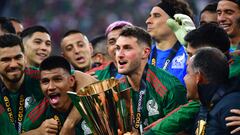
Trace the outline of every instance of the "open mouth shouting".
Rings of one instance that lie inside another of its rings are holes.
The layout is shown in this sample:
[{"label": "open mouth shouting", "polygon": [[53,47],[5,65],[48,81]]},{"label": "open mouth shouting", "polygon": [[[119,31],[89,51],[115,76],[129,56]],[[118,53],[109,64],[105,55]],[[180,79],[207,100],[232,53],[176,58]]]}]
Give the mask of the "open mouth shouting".
[{"label": "open mouth shouting", "polygon": [[50,104],[55,105],[57,105],[60,101],[60,93],[50,93],[48,96],[48,97]]},{"label": "open mouth shouting", "polygon": [[119,68],[123,68],[127,63],[127,61],[121,60],[118,61],[118,66]]}]

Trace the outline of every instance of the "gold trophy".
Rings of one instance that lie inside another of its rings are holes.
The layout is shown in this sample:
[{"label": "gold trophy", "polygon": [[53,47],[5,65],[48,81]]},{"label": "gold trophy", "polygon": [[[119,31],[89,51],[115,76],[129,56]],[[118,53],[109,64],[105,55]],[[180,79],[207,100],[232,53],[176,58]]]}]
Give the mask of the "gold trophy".
[{"label": "gold trophy", "polygon": [[96,82],[85,87],[77,91],[77,93],[72,92],[68,92],[68,94],[81,115],[86,121],[88,125],[94,134],[101,135],[117,135],[119,130],[124,133],[125,132],[130,132],[132,128],[131,118],[132,110],[132,103],[130,95],[130,88],[126,89],[122,91],[119,91],[119,84],[118,80],[112,78],[105,80]]}]

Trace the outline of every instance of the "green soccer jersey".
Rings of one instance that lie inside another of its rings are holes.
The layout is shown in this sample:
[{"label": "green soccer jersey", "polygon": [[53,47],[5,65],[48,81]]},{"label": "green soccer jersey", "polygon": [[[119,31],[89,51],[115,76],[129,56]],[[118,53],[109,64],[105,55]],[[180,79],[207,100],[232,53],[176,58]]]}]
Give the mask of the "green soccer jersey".
[{"label": "green soccer jersey", "polygon": [[10,122],[8,114],[5,110],[3,106],[0,104],[0,135],[18,135],[17,131],[12,123]]},{"label": "green soccer jersey", "polygon": [[[115,66],[113,62],[110,63],[106,66],[101,66],[94,69],[93,71],[95,71],[95,75],[96,75],[98,80],[104,80],[109,79],[113,77],[116,79],[118,79],[122,77],[122,75],[117,72],[117,68]],[[92,72],[91,70],[90,72]]]},{"label": "green soccer jersey", "polygon": [[233,62],[230,66],[230,76],[229,74],[230,78],[236,76],[238,76],[239,78],[240,74],[240,56],[233,56],[232,60],[233,58]]},{"label": "green soccer jersey", "polygon": [[110,68],[110,64],[108,65],[103,69],[99,69],[95,71],[95,75],[96,75],[98,80],[103,80],[111,78],[111,76],[110,72],[111,72]]},{"label": "green soccer jersey", "polygon": [[[21,124],[17,124],[18,122],[22,123],[22,121],[25,114],[28,108],[36,102],[40,101],[44,97],[41,91],[39,82],[38,78],[38,74],[39,74],[38,70],[34,70],[29,68],[25,70],[25,74],[23,83],[20,88],[17,92],[11,92],[4,86],[3,82],[0,82],[1,89],[0,94],[0,103],[4,108],[5,113],[2,114],[8,113],[6,114],[8,114],[6,118],[4,119],[4,123],[10,123],[17,129],[14,129],[20,133],[21,131]],[[8,129],[11,128],[4,124],[5,125],[0,127]],[[21,122],[17,119],[22,119]],[[3,130],[0,130],[1,135]]]},{"label": "green soccer jersey", "polygon": [[[59,132],[60,131],[63,124],[69,113],[70,112],[60,113],[53,109],[49,103],[48,99],[44,98],[42,101],[35,105],[31,107],[30,108],[28,112],[26,113],[23,124],[23,131],[26,132],[37,128],[41,126],[42,122],[43,122],[47,119],[51,119],[52,118],[58,121],[59,128]],[[83,119],[76,125],[75,130],[77,135],[85,135],[92,134],[91,130],[90,129],[87,125],[85,121]],[[69,111],[71,110],[70,108]]]},{"label": "green soccer jersey", "polygon": [[[154,66],[148,64],[148,68],[146,74],[146,87],[145,94],[142,96],[141,117],[143,128],[154,122],[159,119],[164,117],[165,116],[180,105],[184,104],[187,102],[186,95],[186,91],[184,87],[177,78],[176,78],[165,71]],[[139,107],[137,107],[139,103],[139,94],[140,92],[132,90],[131,91],[131,95],[133,107],[134,116],[136,116],[136,112]],[[124,77],[120,79],[120,89],[123,90],[129,87],[130,87],[130,85],[126,77]]]},{"label": "green soccer jersey", "polygon": [[187,104],[180,106],[174,110],[165,117],[159,121],[155,123],[154,124],[152,128],[143,134],[150,135],[154,135],[152,134],[161,135],[175,135],[178,133],[182,132],[182,131],[190,133],[190,134],[194,132],[193,129],[194,129],[193,125],[194,126],[196,115],[197,115],[199,111],[200,105],[199,101],[189,101]]}]

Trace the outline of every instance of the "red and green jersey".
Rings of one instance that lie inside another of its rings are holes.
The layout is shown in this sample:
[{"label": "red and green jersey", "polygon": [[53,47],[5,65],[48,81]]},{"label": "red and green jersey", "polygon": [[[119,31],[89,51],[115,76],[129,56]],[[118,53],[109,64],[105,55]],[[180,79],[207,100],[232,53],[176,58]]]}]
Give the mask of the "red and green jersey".
[{"label": "red and green jersey", "polygon": [[[182,131],[184,131],[189,130],[190,132],[193,131],[193,126],[195,117],[198,113],[200,108],[200,104],[199,101],[191,101],[187,104],[179,107],[173,111],[163,119],[153,124],[156,125],[144,134],[151,134],[168,135],[174,135]],[[234,61],[233,64],[230,65],[230,78],[235,76],[239,76],[240,74],[240,63],[236,61],[240,61],[240,57],[238,56],[234,56],[233,61]]]},{"label": "red and green jersey", "polygon": [[[27,113],[26,113],[23,124],[23,131],[25,132],[38,128],[46,119],[50,119],[52,118],[58,121],[58,127],[60,132],[62,126],[68,115],[71,109],[69,109],[69,112],[58,112],[52,108],[50,104],[49,103],[48,99],[44,98],[42,101],[35,105],[31,107]],[[91,130],[90,129],[87,125],[85,121],[82,119],[76,126],[75,128],[76,132],[77,135],[83,135],[92,134]]]},{"label": "red and green jersey", "polygon": [[[109,78],[113,77],[117,79],[118,79],[123,76],[117,72],[117,68],[115,66],[113,62],[109,63],[108,65],[102,66],[96,68],[95,67],[93,71],[95,71],[95,75],[96,75],[98,80],[102,80],[111,79]],[[92,71],[91,69],[90,72]]]},{"label": "red and green jersey", "polygon": [[[24,117],[25,113],[29,107],[39,101],[44,97],[40,88],[39,79],[39,72],[40,71],[29,68],[25,69],[25,74],[23,83],[17,92],[10,92],[5,86],[3,82],[0,82],[0,88],[1,86],[0,95],[0,105],[4,107],[4,111],[1,115],[7,114],[7,117],[4,118],[2,122],[11,124],[16,128],[11,130],[16,130],[19,134],[21,131],[21,124]],[[11,126],[7,126],[7,124],[3,124],[2,128],[6,128],[7,129],[11,128]],[[0,135],[4,131],[6,130],[0,130]]]},{"label": "red and green jersey", "polygon": [[175,135],[178,133],[182,132],[182,131],[190,133],[190,134],[194,132],[194,127],[195,119],[199,111],[200,105],[199,101],[189,101],[187,104],[179,106],[179,107],[174,110],[162,119],[159,120],[155,122],[154,123],[152,128],[143,134],[150,135],[154,135],[152,134],[161,135]]},{"label": "red and green jersey", "polygon": [[[145,93],[142,98],[141,115],[141,117],[143,128],[154,122],[159,119],[164,117],[165,116],[180,105],[184,104],[187,102],[186,95],[186,91],[184,87],[178,79],[172,75],[163,70],[151,65],[148,65],[145,83],[146,81],[146,88]],[[139,98],[139,93],[141,92],[137,91],[131,90],[131,95],[133,107],[134,116],[136,116],[137,108],[138,110]],[[126,77],[124,77],[120,79],[120,89],[123,90],[129,87],[130,87],[130,85]]]}]

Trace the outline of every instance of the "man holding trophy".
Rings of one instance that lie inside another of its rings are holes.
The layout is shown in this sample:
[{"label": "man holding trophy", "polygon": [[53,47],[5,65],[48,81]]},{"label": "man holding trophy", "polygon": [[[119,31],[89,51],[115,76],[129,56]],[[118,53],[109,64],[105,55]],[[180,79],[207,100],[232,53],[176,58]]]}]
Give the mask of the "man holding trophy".
[{"label": "man holding trophy", "polygon": [[132,87],[131,91],[133,115],[133,121],[132,126],[137,129],[140,134],[143,134],[143,128],[155,121],[165,116],[174,109],[180,105],[187,102],[186,97],[186,91],[185,89],[178,79],[166,72],[161,69],[155,67],[151,65],[147,64],[151,48],[151,38],[149,34],[144,30],[138,27],[134,26],[128,26],[124,27],[116,43],[116,58],[118,70],[119,73],[125,75],[124,77],[120,79],[120,88],[124,89],[128,87]]},{"label": "man holding trophy", "polygon": [[151,48],[151,37],[144,29],[134,26],[124,26],[116,42],[116,60],[118,72],[124,76],[118,80],[114,79],[109,79],[97,82],[78,90],[77,95],[71,92],[69,93],[70,97],[82,116],[87,122],[93,133],[103,135],[107,134],[111,135],[122,134],[153,134],[151,130],[144,133],[143,129],[152,123],[165,116],[180,105],[184,104],[187,102],[185,89],[178,79],[165,71],[154,66],[147,64]]}]

